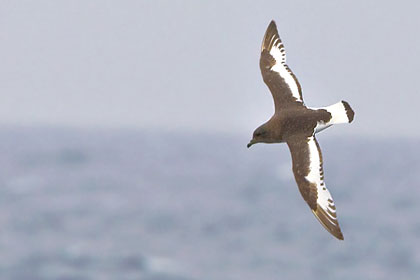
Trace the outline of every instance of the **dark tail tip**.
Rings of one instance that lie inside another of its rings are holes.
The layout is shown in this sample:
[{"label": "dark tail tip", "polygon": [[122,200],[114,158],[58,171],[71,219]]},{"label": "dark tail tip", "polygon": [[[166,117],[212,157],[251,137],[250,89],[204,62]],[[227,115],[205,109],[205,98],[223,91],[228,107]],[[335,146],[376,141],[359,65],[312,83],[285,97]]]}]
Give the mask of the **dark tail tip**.
[{"label": "dark tail tip", "polygon": [[355,114],[353,110],[350,106],[349,103],[343,100],[342,103],[344,105],[346,112],[349,122],[350,124],[353,121],[354,117]]}]

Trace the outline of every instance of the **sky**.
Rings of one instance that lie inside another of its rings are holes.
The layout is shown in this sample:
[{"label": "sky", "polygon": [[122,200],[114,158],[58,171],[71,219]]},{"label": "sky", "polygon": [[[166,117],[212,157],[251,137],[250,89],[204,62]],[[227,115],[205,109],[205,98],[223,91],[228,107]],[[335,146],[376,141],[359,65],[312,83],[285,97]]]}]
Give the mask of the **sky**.
[{"label": "sky", "polygon": [[326,106],[342,100],[348,101],[356,112],[355,121],[351,126],[337,126],[331,133],[337,135],[351,135],[420,137],[417,105],[420,100],[419,90],[416,84],[420,66],[419,1],[141,1],[41,1],[1,1],[0,5],[0,124],[29,126],[38,125],[85,127],[124,127],[145,129],[226,133],[251,133],[259,125],[271,117],[273,110],[271,95],[262,80],[259,68],[260,45],[265,31],[272,18],[276,22],[287,53],[287,63],[299,79],[306,105],[316,107]]}]

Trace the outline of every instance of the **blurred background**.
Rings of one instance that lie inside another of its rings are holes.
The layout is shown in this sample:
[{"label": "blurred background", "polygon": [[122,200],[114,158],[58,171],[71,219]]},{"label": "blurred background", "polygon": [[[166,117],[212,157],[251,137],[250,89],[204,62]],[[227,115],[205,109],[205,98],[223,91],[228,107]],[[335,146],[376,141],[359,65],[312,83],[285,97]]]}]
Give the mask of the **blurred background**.
[{"label": "blurred background", "polygon": [[[420,95],[416,84],[420,63],[419,3],[414,1],[169,1],[3,1],[0,7],[0,279],[75,279],[207,280],[280,279],[416,279],[420,278],[420,195],[418,173],[420,169],[418,110]],[[258,145],[245,149],[254,129],[273,114],[272,98],[260,75],[259,58],[261,40],[271,19],[276,21],[288,55],[288,63],[301,83],[306,104],[315,107],[330,105],[343,99],[351,104],[356,113],[354,123],[330,128],[317,136],[323,151],[326,182],[335,200],[345,241],[337,241],[318,223],[301,197],[293,178],[290,155],[286,145]]]}]

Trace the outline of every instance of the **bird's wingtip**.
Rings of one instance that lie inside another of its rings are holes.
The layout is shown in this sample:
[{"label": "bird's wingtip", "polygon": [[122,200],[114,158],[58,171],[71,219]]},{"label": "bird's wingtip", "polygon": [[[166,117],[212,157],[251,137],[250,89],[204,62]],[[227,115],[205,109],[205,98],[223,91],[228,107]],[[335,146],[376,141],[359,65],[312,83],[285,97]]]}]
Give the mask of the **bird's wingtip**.
[{"label": "bird's wingtip", "polygon": [[329,233],[339,240],[344,240],[344,237],[337,220],[336,220],[331,223],[332,220],[328,217],[331,217],[318,205],[317,209],[315,210],[312,209],[312,212],[318,220]]},{"label": "bird's wingtip", "polygon": [[271,20],[271,21],[266,30],[263,40],[261,48],[261,52],[263,52],[266,48],[266,50],[270,50],[272,46],[273,40],[271,39],[275,36],[278,37],[278,33],[276,24],[274,20]]},{"label": "bird's wingtip", "polygon": [[271,25],[276,26],[276,24],[274,20],[271,20],[269,26],[273,26]]},{"label": "bird's wingtip", "polygon": [[271,20],[267,28],[267,32],[269,31],[273,32],[277,30],[277,28],[276,24],[274,20]]}]

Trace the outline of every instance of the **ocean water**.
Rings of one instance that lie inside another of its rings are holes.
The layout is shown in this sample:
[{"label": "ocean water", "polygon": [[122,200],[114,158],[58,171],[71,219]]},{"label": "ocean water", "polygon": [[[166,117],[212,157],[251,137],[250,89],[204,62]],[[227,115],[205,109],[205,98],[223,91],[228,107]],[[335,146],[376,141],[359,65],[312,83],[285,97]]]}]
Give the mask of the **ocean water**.
[{"label": "ocean water", "polygon": [[109,279],[181,280],[308,279],[420,279],[420,160],[419,139],[400,139],[330,138],[325,131],[318,137],[323,151],[326,184],[334,197],[345,240],[339,241],[330,236],[312,215],[299,193],[292,175],[290,156],[286,145],[256,145],[246,150],[248,137],[238,136],[204,135],[181,132],[163,133],[148,131],[96,131],[50,128],[9,128],[0,129],[0,279],[64,279],[68,280]]}]

